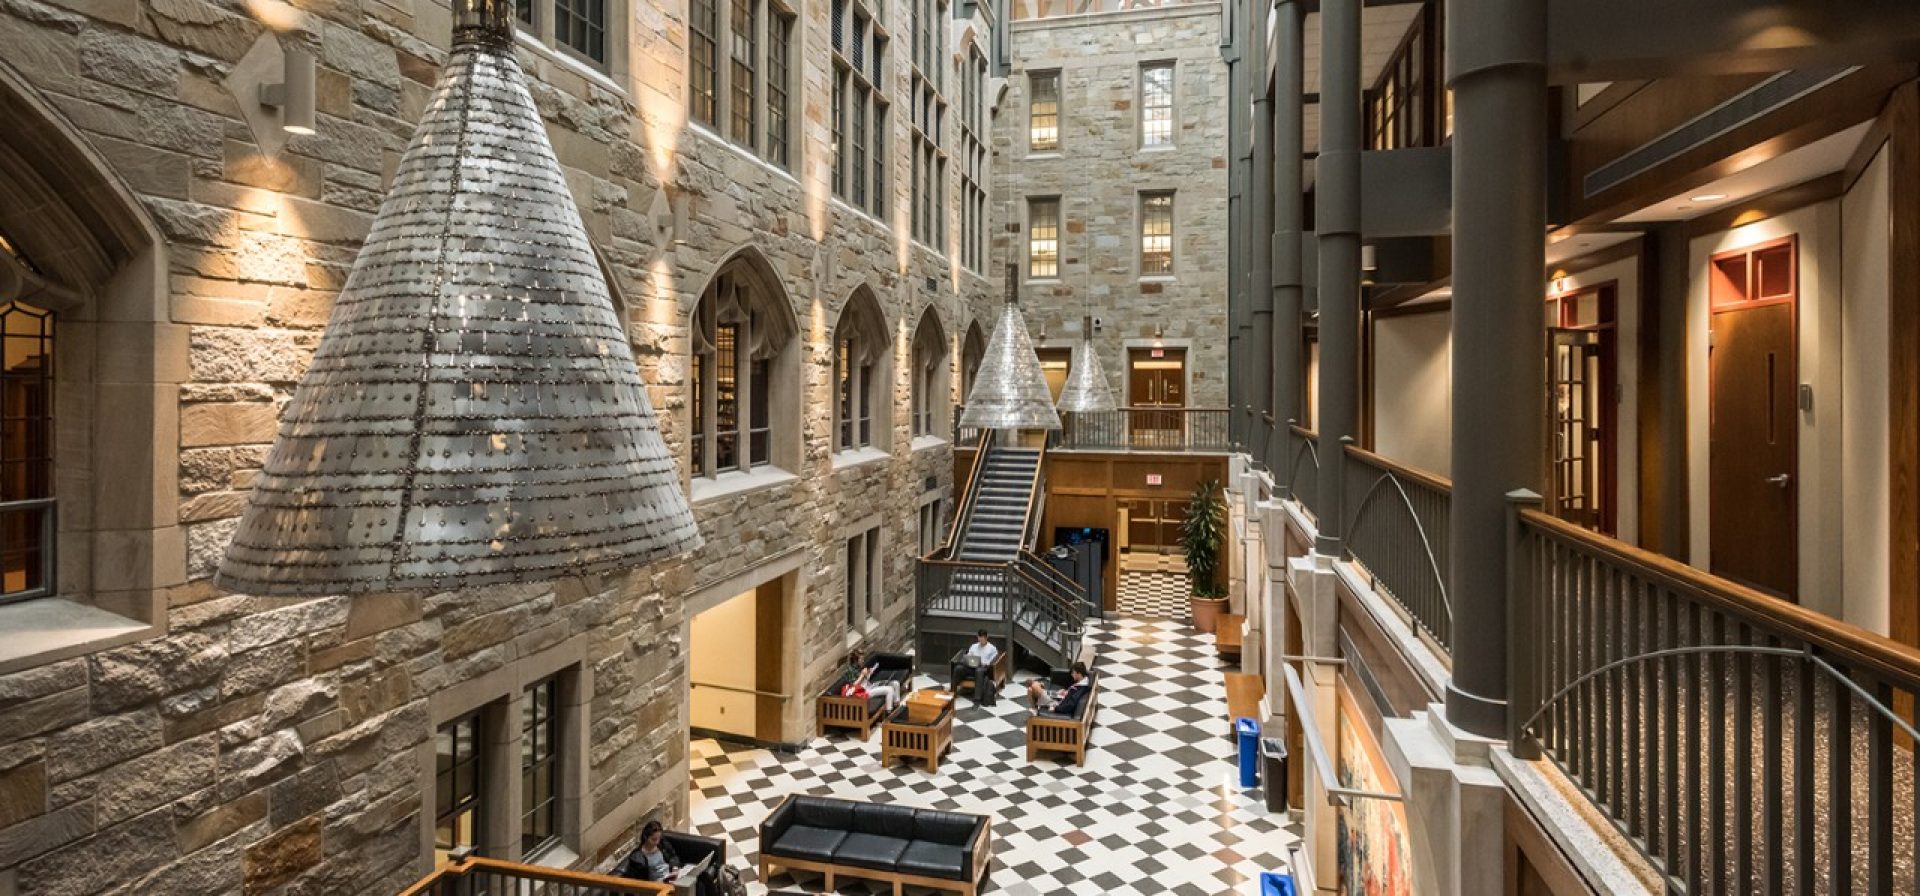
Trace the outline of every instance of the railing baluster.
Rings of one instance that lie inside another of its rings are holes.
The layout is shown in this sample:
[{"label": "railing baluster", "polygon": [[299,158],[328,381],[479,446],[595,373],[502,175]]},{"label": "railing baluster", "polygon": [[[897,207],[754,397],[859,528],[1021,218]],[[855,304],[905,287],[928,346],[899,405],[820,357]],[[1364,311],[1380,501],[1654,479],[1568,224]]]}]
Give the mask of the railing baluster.
[{"label": "railing baluster", "polygon": [[[1761,892],[1778,892],[1784,884],[1785,857],[1786,851],[1784,815],[1785,809],[1781,796],[1784,776],[1781,708],[1784,677],[1787,673],[1785,663],[1778,657],[1765,657],[1761,662],[1764,670],[1763,729],[1762,819],[1764,827],[1765,861]],[[1762,641],[1768,646],[1779,646],[1779,640],[1770,636]]]},{"label": "railing baluster", "polygon": [[[1752,731],[1755,717],[1752,711],[1751,657],[1745,652],[1733,656],[1735,692],[1730,720],[1734,727],[1733,757],[1734,761],[1732,810],[1735,828],[1734,840],[1735,860],[1733,881],[1735,893],[1752,892],[1752,813],[1748,809],[1752,802]],[[1750,647],[1752,631],[1747,625],[1738,624],[1731,634],[1731,643]]]},{"label": "railing baluster", "polygon": [[1815,668],[1810,661],[1804,659],[1795,664],[1800,668],[1797,682],[1794,759],[1795,861],[1796,890],[1801,893],[1813,893],[1816,876],[1814,764],[1816,760],[1814,741],[1815,709]]},{"label": "railing baluster", "polygon": [[[1869,784],[1867,814],[1868,858],[1867,893],[1886,896],[1893,891],[1893,748],[1893,727],[1887,716],[1869,706],[1862,706],[1867,715],[1868,748],[1867,779]],[[1876,680],[1862,681],[1884,706],[1894,706],[1892,688]]]},{"label": "railing baluster", "polygon": [[1832,893],[1852,893],[1853,870],[1852,740],[1853,736],[1852,693],[1837,681],[1831,683],[1832,705],[1830,721],[1826,726],[1831,740],[1827,753],[1829,768],[1828,796],[1830,883]]},{"label": "railing baluster", "polygon": [[[1699,894],[1704,881],[1703,854],[1709,848],[1700,839],[1702,802],[1706,795],[1702,779],[1702,755],[1701,744],[1703,675],[1701,654],[1695,653],[1688,656],[1687,683],[1686,744],[1688,793],[1686,833],[1687,867],[1687,893]],[[1687,643],[1701,644],[1701,616],[1704,611],[1697,603],[1687,602],[1685,606]]]},{"label": "railing baluster", "polygon": [[[1625,817],[1629,823],[1629,835],[1644,838],[1651,845],[1645,774],[1651,759],[1642,736],[1642,707],[1650,697],[1644,665],[1639,662],[1628,667],[1626,678],[1627,686],[1625,711],[1626,763],[1627,779]],[[1629,634],[1623,645],[1629,656],[1639,656],[1646,651],[1647,640],[1645,626],[1644,584],[1638,576],[1630,576],[1625,593],[1625,618]]]},{"label": "railing baluster", "polygon": [[[1666,812],[1664,828],[1666,873],[1670,878],[1678,879],[1681,873],[1680,798],[1679,708],[1680,692],[1678,681],[1680,660],[1669,654],[1661,660],[1665,694],[1661,704],[1662,721],[1661,726],[1665,756],[1662,772],[1665,789],[1664,801]],[[1680,645],[1679,618],[1679,601],[1670,599],[1665,588],[1656,591],[1657,598],[1664,608],[1663,647],[1671,648]]]},{"label": "railing baluster", "polygon": [[[1724,657],[1717,652],[1703,656],[1707,677],[1707,686],[1704,719],[1707,726],[1706,772],[1710,775],[1708,805],[1711,811],[1709,830],[1704,839],[1708,846],[1710,867],[1705,877],[1711,892],[1724,892],[1726,880],[1726,755],[1725,668]],[[1724,644],[1724,617],[1716,611],[1708,610],[1705,637],[1699,644]]]}]

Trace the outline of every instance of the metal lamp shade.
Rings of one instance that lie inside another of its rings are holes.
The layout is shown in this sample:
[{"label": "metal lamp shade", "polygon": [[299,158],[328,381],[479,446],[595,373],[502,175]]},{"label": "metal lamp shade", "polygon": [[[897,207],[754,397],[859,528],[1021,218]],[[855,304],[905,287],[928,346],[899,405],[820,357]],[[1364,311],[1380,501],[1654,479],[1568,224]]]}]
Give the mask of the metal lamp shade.
[{"label": "metal lamp shade", "polygon": [[343,594],[526,582],[633,567],[698,546],[700,539],[616,311],[512,49],[512,3],[499,0],[455,0],[455,46],[334,310],[315,358],[284,411],[278,435],[216,578],[222,588],[256,594]]},{"label": "metal lamp shade", "polygon": [[961,427],[995,429],[1059,429],[1061,424],[1024,319],[1017,306],[1009,303],[995,326],[960,422]]},{"label": "metal lamp shade", "polygon": [[1063,412],[1103,412],[1117,410],[1117,405],[1103,368],[1096,354],[1092,340],[1090,335],[1083,337],[1068,377],[1063,386],[1057,409]]}]

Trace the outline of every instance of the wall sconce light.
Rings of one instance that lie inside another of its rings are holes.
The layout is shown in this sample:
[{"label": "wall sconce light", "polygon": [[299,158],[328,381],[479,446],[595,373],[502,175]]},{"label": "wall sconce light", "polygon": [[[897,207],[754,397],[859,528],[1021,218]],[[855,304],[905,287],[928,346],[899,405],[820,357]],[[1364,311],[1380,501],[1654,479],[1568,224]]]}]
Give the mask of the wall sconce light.
[{"label": "wall sconce light", "polygon": [[1163,325],[1156,323],[1154,331],[1154,343],[1155,347],[1159,347],[1163,345],[1164,331]]},{"label": "wall sconce light", "polygon": [[281,129],[288,133],[298,135],[311,135],[315,133],[315,61],[311,51],[305,45],[295,44],[285,48],[283,59],[283,80],[279,83],[259,85],[258,99],[262,106],[279,108],[281,114]]},{"label": "wall sconce light", "polygon": [[669,192],[671,231],[670,246],[675,249],[687,245],[690,226],[689,215],[690,196],[686,193],[676,189]]}]

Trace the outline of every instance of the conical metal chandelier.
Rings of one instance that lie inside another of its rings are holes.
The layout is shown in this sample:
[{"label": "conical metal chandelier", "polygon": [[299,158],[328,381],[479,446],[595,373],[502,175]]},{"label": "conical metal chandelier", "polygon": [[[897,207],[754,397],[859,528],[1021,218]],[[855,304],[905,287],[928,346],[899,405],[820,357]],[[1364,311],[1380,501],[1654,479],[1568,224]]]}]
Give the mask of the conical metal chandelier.
[{"label": "conical metal chandelier", "polygon": [[1059,429],[1061,424],[1022,313],[1011,296],[992,334],[960,422],[961,427],[996,429]]},{"label": "conical metal chandelier", "polygon": [[284,412],[276,440],[218,573],[221,587],[254,594],[334,594],[464,587],[612,571],[697,547],[699,536],[603,277],[513,53],[513,0],[453,0],[454,48],[328,323],[315,357]]},{"label": "conical metal chandelier", "polygon": [[1064,412],[1103,412],[1117,410],[1117,405],[1104,370],[1097,356],[1092,336],[1092,316],[1083,317],[1081,343],[1073,358],[1073,365],[1063,386],[1057,409]]}]

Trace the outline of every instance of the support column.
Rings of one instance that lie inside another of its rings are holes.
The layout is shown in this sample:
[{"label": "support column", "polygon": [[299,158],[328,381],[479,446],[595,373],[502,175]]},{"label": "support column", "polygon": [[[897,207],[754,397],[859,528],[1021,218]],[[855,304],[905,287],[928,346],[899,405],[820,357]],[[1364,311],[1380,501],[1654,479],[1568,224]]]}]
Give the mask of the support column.
[{"label": "support column", "polygon": [[1303,172],[1304,19],[1299,0],[1279,0],[1276,7],[1272,156],[1273,160],[1272,295],[1272,404],[1275,427],[1265,463],[1276,472],[1291,459],[1282,456],[1289,442],[1284,433],[1289,421],[1303,418],[1300,403],[1302,387],[1303,215]]},{"label": "support column", "polygon": [[[1228,295],[1228,362],[1227,381],[1230,441],[1244,447],[1248,442],[1248,359],[1251,316],[1248,292],[1248,216],[1247,185],[1250,165],[1247,132],[1248,108],[1248,81],[1244,48],[1246,38],[1244,28],[1229,27],[1226,37],[1230,45],[1223,51],[1228,67],[1229,189]],[[1242,23],[1251,0],[1231,0],[1230,23]]]},{"label": "support column", "polygon": [[1455,96],[1452,368],[1455,400],[1452,411],[1453,486],[1450,509],[1452,630],[1471,635],[1456,644],[1446,700],[1448,723],[1478,736],[1504,739],[1508,678],[1507,493],[1521,490],[1542,491],[1545,360],[1542,347],[1547,129],[1546,5],[1535,0],[1468,0],[1451,6],[1447,20],[1448,82]]},{"label": "support column", "polygon": [[1319,259],[1320,348],[1318,452],[1320,466],[1315,511],[1319,521],[1316,553],[1337,557],[1344,513],[1342,496],[1345,443],[1357,435],[1359,318],[1361,261],[1360,157],[1362,134],[1360,74],[1362,0],[1323,0],[1321,7],[1321,148],[1316,163],[1316,218]]},{"label": "support column", "polygon": [[1267,27],[1271,0],[1251,0],[1244,30],[1248,46],[1245,65],[1251,94],[1250,175],[1248,187],[1250,329],[1248,351],[1249,455],[1265,463],[1274,425],[1268,419],[1275,417],[1273,395],[1274,302],[1272,293],[1274,208],[1273,203],[1274,158],[1272,137],[1274,106],[1267,76]]}]

